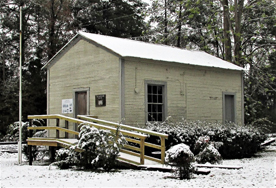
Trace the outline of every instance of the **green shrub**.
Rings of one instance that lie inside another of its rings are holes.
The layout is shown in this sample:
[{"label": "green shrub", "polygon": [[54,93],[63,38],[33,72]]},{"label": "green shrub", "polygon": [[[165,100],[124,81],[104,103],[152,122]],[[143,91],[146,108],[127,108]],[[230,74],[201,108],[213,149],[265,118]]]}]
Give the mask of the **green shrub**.
[{"label": "green shrub", "polygon": [[[2,138],[4,141],[18,141],[19,139],[19,122],[14,122],[14,123],[9,125],[7,130],[7,134]],[[22,141],[26,141],[26,139],[33,135],[29,135],[28,126],[29,126],[29,122],[22,122],[22,127],[21,131],[22,135]],[[43,126],[45,125],[45,121],[43,120],[34,119],[33,122],[33,126]]]},{"label": "green shrub", "polygon": [[[29,149],[28,145],[23,145],[22,152],[26,159],[29,160]],[[32,154],[33,160],[36,160],[39,153],[38,148],[37,150],[37,146],[32,146]]]},{"label": "green shrub", "polygon": [[[19,139],[19,122],[14,122],[14,123],[9,125],[8,128],[7,133],[4,137],[3,139],[6,141],[18,141]],[[27,139],[28,133],[27,127],[29,126],[29,122],[22,122],[22,141],[25,141]]]},{"label": "green shrub", "polygon": [[165,159],[166,163],[176,167],[177,169],[177,175],[178,175],[180,179],[190,179],[194,170],[194,166],[193,168],[192,162],[194,162],[194,155],[190,150],[189,146],[188,146],[184,144],[179,144],[170,148],[170,149],[166,151],[166,155]]},{"label": "green shrub", "polygon": [[62,148],[58,150],[57,149],[55,157],[55,161],[54,165],[58,166],[61,169],[68,169],[72,164],[72,163],[69,156],[70,154],[70,150],[68,149]]},{"label": "green shrub", "polygon": [[[196,153],[195,148],[195,144],[197,140],[200,136],[210,136],[210,141],[224,143],[218,150],[222,157],[230,159],[238,158],[249,157],[253,156],[258,150],[261,144],[266,138],[265,134],[258,129],[251,126],[240,126],[233,124],[228,124],[226,125],[218,123],[211,123],[203,121],[190,121],[184,120],[176,123],[170,122],[168,118],[165,122],[159,123],[158,122],[152,123],[147,123],[147,128],[151,130],[159,132],[168,134],[168,140],[166,140],[166,148],[169,148],[180,143],[183,143],[190,146],[192,152]],[[158,144],[160,143],[160,139],[157,137],[151,136],[146,140]]]},{"label": "green shrub", "polygon": [[87,169],[93,169],[102,168],[107,171],[111,170],[115,165],[116,159],[119,155],[119,151],[126,142],[125,138],[121,134],[120,135],[118,129],[116,133],[106,130],[98,129],[94,127],[91,127],[87,125],[82,125],[79,135],[79,140],[77,145],[70,148],[72,151],[76,148],[83,150],[83,152],[71,152],[75,154],[67,156],[67,163],[73,163],[78,166]]},{"label": "green shrub", "polygon": [[[38,160],[36,159],[42,158],[47,154],[48,154],[46,150],[46,146],[32,146],[32,154],[33,160]],[[28,145],[23,145],[22,152],[26,159],[29,160],[29,149]],[[39,131],[34,134],[33,137],[44,137],[45,139],[47,132],[47,130],[42,130],[44,131]],[[41,149],[43,150],[40,150]]]},{"label": "green shrub", "polygon": [[223,144],[216,142],[210,142],[210,137],[208,136],[203,136],[199,137],[195,144],[194,153],[196,155],[195,158],[196,162],[203,164],[208,162],[212,164],[219,163],[221,163],[222,158],[217,148],[221,147]]}]

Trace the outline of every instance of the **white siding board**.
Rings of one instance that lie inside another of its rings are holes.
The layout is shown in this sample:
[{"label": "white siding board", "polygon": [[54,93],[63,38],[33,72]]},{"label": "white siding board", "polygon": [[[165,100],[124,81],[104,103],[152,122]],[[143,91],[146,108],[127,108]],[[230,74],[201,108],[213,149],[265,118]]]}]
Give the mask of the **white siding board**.
[{"label": "white siding board", "polygon": [[[116,56],[84,40],[80,40],[69,49],[58,61],[51,66],[49,70],[50,74],[49,79],[49,110],[48,114],[61,114],[61,103],[62,99],[73,98],[74,89],[83,88],[90,88],[90,114],[98,116],[100,118],[112,121],[119,122],[119,88],[119,57]],[[100,94],[106,94],[106,107],[95,107],[95,96]],[[66,115],[73,116],[73,114],[64,114]]]},{"label": "white siding board", "polygon": [[[144,81],[149,80],[163,81],[167,83],[167,115],[172,117],[173,121],[178,121],[184,118],[192,120],[222,121],[222,93],[227,91],[237,93],[236,98],[237,104],[241,104],[241,75],[239,71],[222,70],[186,65],[181,65],[173,63],[156,62],[148,60],[130,58],[125,60],[125,116],[127,124],[138,124],[142,127],[145,123],[145,104]],[[240,124],[242,120],[241,109],[241,105],[237,105],[237,121]],[[134,92],[135,86],[139,90],[139,94]],[[135,74],[135,67],[136,69],[136,77]]]}]

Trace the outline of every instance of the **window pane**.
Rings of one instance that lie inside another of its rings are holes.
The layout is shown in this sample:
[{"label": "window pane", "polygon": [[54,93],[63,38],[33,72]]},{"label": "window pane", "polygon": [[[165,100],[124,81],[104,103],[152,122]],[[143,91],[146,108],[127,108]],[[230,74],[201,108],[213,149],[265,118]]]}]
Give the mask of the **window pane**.
[{"label": "window pane", "polygon": [[163,99],[162,95],[158,95],[158,103],[163,103]]},{"label": "window pane", "polygon": [[152,105],[152,112],[158,112],[158,106],[156,105]]},{"label": "window pane", "polygon": [[150,104],[148,104],[148,112],[151,113],[152,111],[152,105]]},{"label": "window pane", "polygon": [[153,99],[152,101],[153,103],[157,103],[157,95],[152,95]]},{"label": "window pane", "polygon": [[162,114],[163,113],[158,113],[158,121],[163,121],[162,116],[163,118]]},{"label": "window pane", "polygon": [[151,103],[153,102],[152,97],[152,95],[148,95],[148,102]]},{"label": "window pane", "polygon": [[157,94],[157,87],[159,86],[152,86],[153,88],[152,93]]},{"label": "window pane", "polygon": [[158,94],[162,94],[162,86],[158,86]]},{"label": "window pane", "polygon": [[148,93],[151,94],[152,92],[152,86],[148,85]]},{"label": "window pane", "polygon": [[157,117],[157,113],[155,113],[151,114],[153,115],[153,121],[158,121]]},{"label": "window pane", "polygon": [[162,105],[158,105],[158,112],[161,112],[161,114],[163,110],[162,109]]},{"label": "window pane", "polygon": [[148,113],[148,121],[153,121],[153,119],[151,113]]}]

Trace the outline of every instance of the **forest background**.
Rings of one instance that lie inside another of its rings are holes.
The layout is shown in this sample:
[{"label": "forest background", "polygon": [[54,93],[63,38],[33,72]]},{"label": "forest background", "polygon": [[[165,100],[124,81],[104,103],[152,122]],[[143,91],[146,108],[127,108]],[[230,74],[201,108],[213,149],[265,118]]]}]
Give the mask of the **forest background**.
[{"label": "forest background", "polygon": [[46,114],[46,71],[41,69],[46,62],[80,30],[89,32],[173,46],[194,50],[201,50],[245,68],[244,79],[245,123],[253,125],[270,126],[272,131],[276,132],[276,16],[276,0],[20,0],[1,0],[0,5],[0,136],[5,135],[9,125],[18,120],[19,80],[19,7],[23,6],[23,40],[22,45],[23,49],[22,96],[23,115],[22,120],[26,122],[28,114]]}]

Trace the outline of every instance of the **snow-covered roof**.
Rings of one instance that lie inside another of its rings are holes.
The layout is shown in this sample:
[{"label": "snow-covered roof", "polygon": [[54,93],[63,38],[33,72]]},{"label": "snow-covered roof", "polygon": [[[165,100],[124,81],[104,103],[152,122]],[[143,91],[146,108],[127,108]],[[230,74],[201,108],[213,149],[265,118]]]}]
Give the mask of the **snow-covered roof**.
[{"label": "snow-covered roof", "polygon": [[[154,44],[138,41],[102,35],[83,32],[81,30],[74,38],[78,36],[78,35],[83,37],[96,43],[108,49],[122,57],[132,57],[152,60],[170,62],[200,66],[211,67],[234,70],[244,70],[243,68],[221,59],[202,51],[188,50],[164,45]],[[45,67],[55,56],[44,66]]]}]

